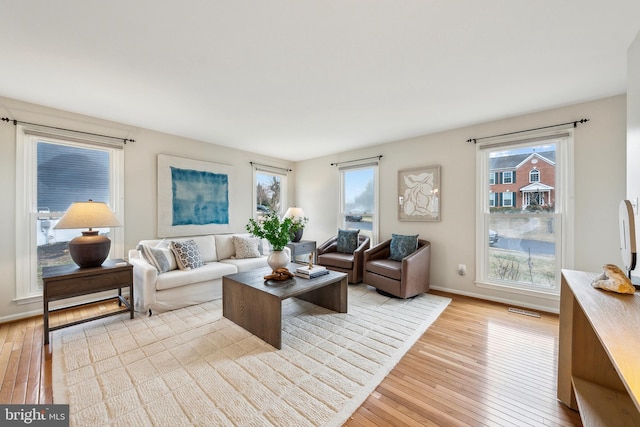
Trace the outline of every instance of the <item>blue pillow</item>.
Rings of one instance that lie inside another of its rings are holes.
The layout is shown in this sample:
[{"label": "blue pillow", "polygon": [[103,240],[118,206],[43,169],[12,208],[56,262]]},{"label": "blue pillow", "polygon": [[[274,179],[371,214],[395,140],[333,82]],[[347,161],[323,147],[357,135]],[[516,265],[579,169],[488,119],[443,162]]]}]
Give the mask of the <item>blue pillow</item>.
[{"label": "blue pillow", "polygon": [[337,252],[346,253],[352,254],[358,246],[358,236],[359,230],[344,230],[338,229],[337,248]]},{"label": "blue pillow", "polygon": [[390,259],[398,261],[402,261],[402,259],[416,251],[418,247],[418,235],[400,235],[392,234],[392,237],[390,247]]}]

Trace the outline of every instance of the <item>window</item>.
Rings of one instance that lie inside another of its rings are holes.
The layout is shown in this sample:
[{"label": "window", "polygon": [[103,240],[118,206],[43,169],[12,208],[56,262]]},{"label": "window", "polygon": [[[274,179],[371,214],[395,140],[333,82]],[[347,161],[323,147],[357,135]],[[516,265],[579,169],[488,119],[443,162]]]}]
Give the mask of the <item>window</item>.
[{"label": "window", "polygon": [[509,184],[513,183],[513,172],[511,171],[506,171],[502,173],[502,184]]},{"label": "window", "polygon": [[541,181],[540,180],[540,174],[539,170],[535,169],[532,169],[529,174],[529,181],[532,183]]},{"label": "window", "polygon": [[497,193],[490,193],[489,196],[489,206],[491,207],[495,207],[496,205],[495,198],[496,200]]},{"label": "window", "polygon": [[506,193],[502,193],[502,206],[507,207],[512,207],[513,205],[513,193],[511,192],[504,192]]},{"label": "window", "polygon": [[276,168],[260,167],[254,168],[254,199],[255,203],[254,210],[256,219],[267,212],[275,212],[282,216],[288,207],[286,198],[287,190],[287,175],[286,170],[280,170]]},{"label": "window", "polygon": [[[36,127],[18,125],[17,130],[17,193],[16,216],[17,234],[26,237],[16,241],[16,293],[18,301],[28,303],[42,295],[42,267],[72,263],[68,250],[68,241],[80,235],[81,230],[55,230],[55,225],[73,202],[91,200],[106,202],[123,224],[123,151],[121,142],[104,141],[97,137],[88,140],[78,137],[76,133],[63,131],[45,132]],[[97,230],[102,234],[108,235],[112,242],[110,257],[124,257],[124,227]]]},{"label": "window", "polygon": [[[560,268],[572,268],[573,258],[572,236],[573,232],[570,201],[572,161],[572,133],[564,132],[527,138],[523,142],[501,139],[490,140],[477,146],[478,175],[477,254],[477,286],[538,295],[546,295],[555,299],[559,293]],[[550,167],[543,175],[536,169],[524,172],[530,174],[531,182],[519,185],[511,183],[509,189],[502,190],[501,200],[493,200],[495,188],[486,177],[490,176],[492,166],[511,167],[515,168],[524,165],[524,160],[534,152],[544,158]]]},{"label": "window", "polygon": [[377,193],[378,183],[378,168],[377,163],[371,164],[340,168],[341,181],[340,226],[343,229],[359,229],[361,234],[369,236],[373,246],[377,241],[378,231],[378,197]]},{"label": "window", "polygon": [[495,172],[491,172],[489,176],[489,183],[490,185],[494,185],[496,182],[496,174]]}]

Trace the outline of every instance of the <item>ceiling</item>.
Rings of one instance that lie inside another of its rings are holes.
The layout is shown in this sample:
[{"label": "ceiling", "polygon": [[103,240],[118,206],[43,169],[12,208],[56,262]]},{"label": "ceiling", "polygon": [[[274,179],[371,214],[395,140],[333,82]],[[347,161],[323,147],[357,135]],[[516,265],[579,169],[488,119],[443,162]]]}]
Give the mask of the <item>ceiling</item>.
[{"label": "ceiling", "polygon": [[640,0],[544,0],[533,1],[501,0],[268,0],[261,1],[227,0],[120,0],[98,1],[76,0],[0,0],[0,95],[131,125],[296,161],[614,95],[626,92],[626,51],[640,29]]}]

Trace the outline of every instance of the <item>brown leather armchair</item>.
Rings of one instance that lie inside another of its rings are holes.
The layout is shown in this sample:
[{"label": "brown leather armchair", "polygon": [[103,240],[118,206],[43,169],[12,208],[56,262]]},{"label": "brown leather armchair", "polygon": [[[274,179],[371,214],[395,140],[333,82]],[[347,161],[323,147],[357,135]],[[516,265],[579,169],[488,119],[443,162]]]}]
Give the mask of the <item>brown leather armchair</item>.
[{"label": "brown leather armchair", "polygon": [[334,236],[316,248],[317,264],[324,266],[331,270],[347,273],[349,283],[358,283],[362,281],[363,277],[364,253],[370,246],[370,240],[368,236],[360,234],[358,237],[358,246],[353,254],[337,252],[337,240],[338,236]]},{"label": "brown leather armchair", "polygon": [[414,252],[400,261],[389,259],[391,238],[366,251],[364,255],[364,282],[383,292],[397,297],[406,299],[428,291],[430,280],[430,265],[431,247],[430,242],[418,239],[418,249]]}]

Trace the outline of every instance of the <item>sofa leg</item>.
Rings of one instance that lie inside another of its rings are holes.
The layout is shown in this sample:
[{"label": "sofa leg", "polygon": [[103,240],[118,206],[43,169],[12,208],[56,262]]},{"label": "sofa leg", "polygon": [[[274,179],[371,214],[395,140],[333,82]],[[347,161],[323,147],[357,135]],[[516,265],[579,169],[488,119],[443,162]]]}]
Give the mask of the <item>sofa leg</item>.
[{"label": "sofa leg", "polygon": [[150,317],[152,314],[152,310],[150,309],[149,308],[148,316]]}]

